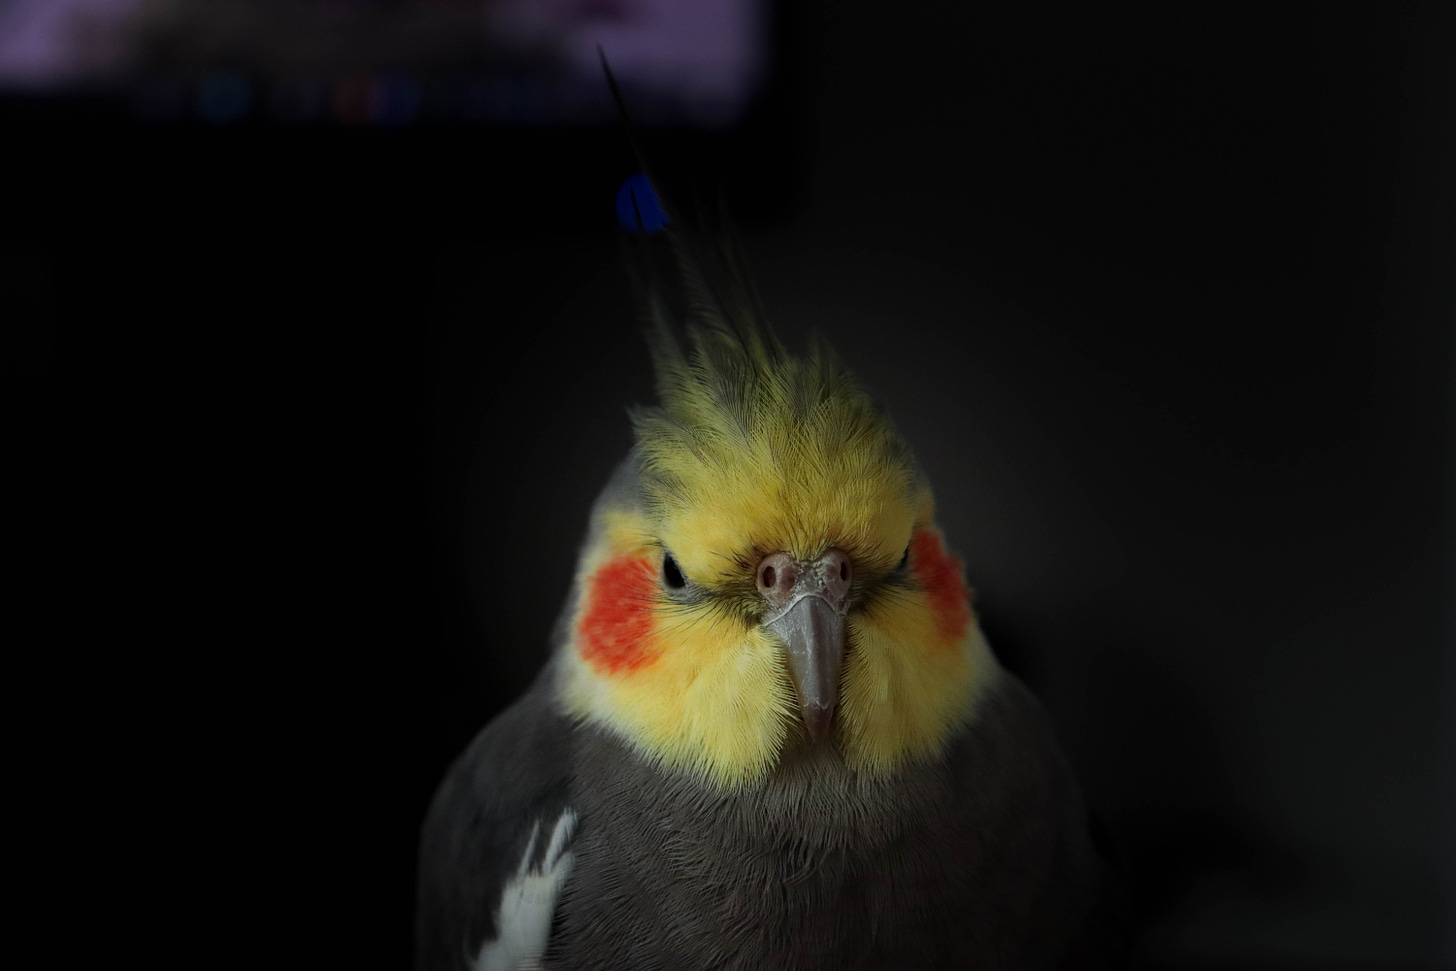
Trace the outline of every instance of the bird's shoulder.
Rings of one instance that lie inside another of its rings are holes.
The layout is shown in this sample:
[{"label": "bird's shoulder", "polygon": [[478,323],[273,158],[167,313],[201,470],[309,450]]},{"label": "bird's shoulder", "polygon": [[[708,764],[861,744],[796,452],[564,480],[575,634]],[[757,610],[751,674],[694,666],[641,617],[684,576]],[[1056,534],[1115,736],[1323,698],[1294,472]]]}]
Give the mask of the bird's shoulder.
[{"label": "bird's shoulder", "polygon": [[486,725],[449,769],[432,802],[422,827],[418,890],[416,969],[513,967],[532,955],[539,956],[550,930],[556,899],[572,867],[571,839],[575,818],[568,803],[572,728],[554,706],[549,668],[526,694]]},{"label": "bird's shoulder", "polygon": [[987,693],[976,720],[968,727],[951,751],[951,775],[965,818],[975,820],[982,837],[999,845],[1001,856],[1014,865],[987,882],[1005,896],[1040,901],[1036,927],[1028,939],[1060,943],[1065,955],[1058,966],[1097,968],[1121,966],[1132,932],[1126,909],[1126,889],[1110,834],[1088,810],[1075,774],[1057,740],[1057,721],[1025,684],[1008,672],[1002,672],[993,691]]}]

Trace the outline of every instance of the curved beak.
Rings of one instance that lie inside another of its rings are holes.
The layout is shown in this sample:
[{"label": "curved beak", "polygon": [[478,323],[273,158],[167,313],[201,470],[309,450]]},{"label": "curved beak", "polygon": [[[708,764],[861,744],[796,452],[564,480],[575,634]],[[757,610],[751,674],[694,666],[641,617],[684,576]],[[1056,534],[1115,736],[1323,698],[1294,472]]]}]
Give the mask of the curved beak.
[{"label": "curved beak", "polygon": [[840,669],[844,653],[844,615],[821,596],[807,593],[796,599],[788,609],[765,625],[779,637],[787,647],[789,665],[804,721],[812,738],[818,739],[827,734],[837,701]]}]

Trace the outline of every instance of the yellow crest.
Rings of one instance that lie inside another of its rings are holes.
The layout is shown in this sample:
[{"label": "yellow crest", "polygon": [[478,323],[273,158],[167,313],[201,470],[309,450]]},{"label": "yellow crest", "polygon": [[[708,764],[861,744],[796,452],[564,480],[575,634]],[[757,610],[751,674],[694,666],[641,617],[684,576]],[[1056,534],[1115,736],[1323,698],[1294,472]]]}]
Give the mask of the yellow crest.
[{"label": "yellow crest", "polygon": [[821,342],[804,358],[793,358],[754,324],[713,318],[689,331],[691,346],[686,353],[663,328],[654,343],[661,407],[637,412],[635,419],[649,513],[658,527],[658,537],[700,583],[738,573],[743,557],[779,549],[807,558],[834,544],[876,566],[898,562],[910,535],[921,491],[911,452],[847,371]]}]

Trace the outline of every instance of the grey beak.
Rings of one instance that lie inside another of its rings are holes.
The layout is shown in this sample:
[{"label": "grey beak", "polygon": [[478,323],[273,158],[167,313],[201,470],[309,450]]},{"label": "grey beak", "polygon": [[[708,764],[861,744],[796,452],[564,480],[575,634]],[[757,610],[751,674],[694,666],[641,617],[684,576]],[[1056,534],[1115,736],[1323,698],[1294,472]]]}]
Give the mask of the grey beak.
[{"label": "grey beak", "polygon": [[812,738],[819,739],[827,733],[837,701],[840,669],[844,653],[844,616],[820,596],[812,594],[800,597],[780,616],[765,625],[786,644],[790,670],[805,723]]}]

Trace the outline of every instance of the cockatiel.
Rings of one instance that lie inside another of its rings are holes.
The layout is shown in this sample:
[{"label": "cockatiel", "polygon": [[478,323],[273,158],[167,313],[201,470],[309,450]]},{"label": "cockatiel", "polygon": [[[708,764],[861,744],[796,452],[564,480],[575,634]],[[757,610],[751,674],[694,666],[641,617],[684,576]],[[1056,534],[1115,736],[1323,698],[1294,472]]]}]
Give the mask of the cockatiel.
[{"label": "cockatiel", "polygon": [[962,569],[936,525],[931,489],[893,425],[822,342],[797,357],[766,326],[734,247],[691,236],[673,218],[667,229],[685,312],[677,315],[659,288],[646,298],[660,404],[633,413],[636,444],[597,500],[549,663],[527,694],[487,726],[447,773],[422,828],[417,925],[417,969],[1019,969],[1099,966],[1108,940],[1101,872],[1077,786],[1055,743],[1049,718],[1016,678],[1001,668],[979,629]]}]

